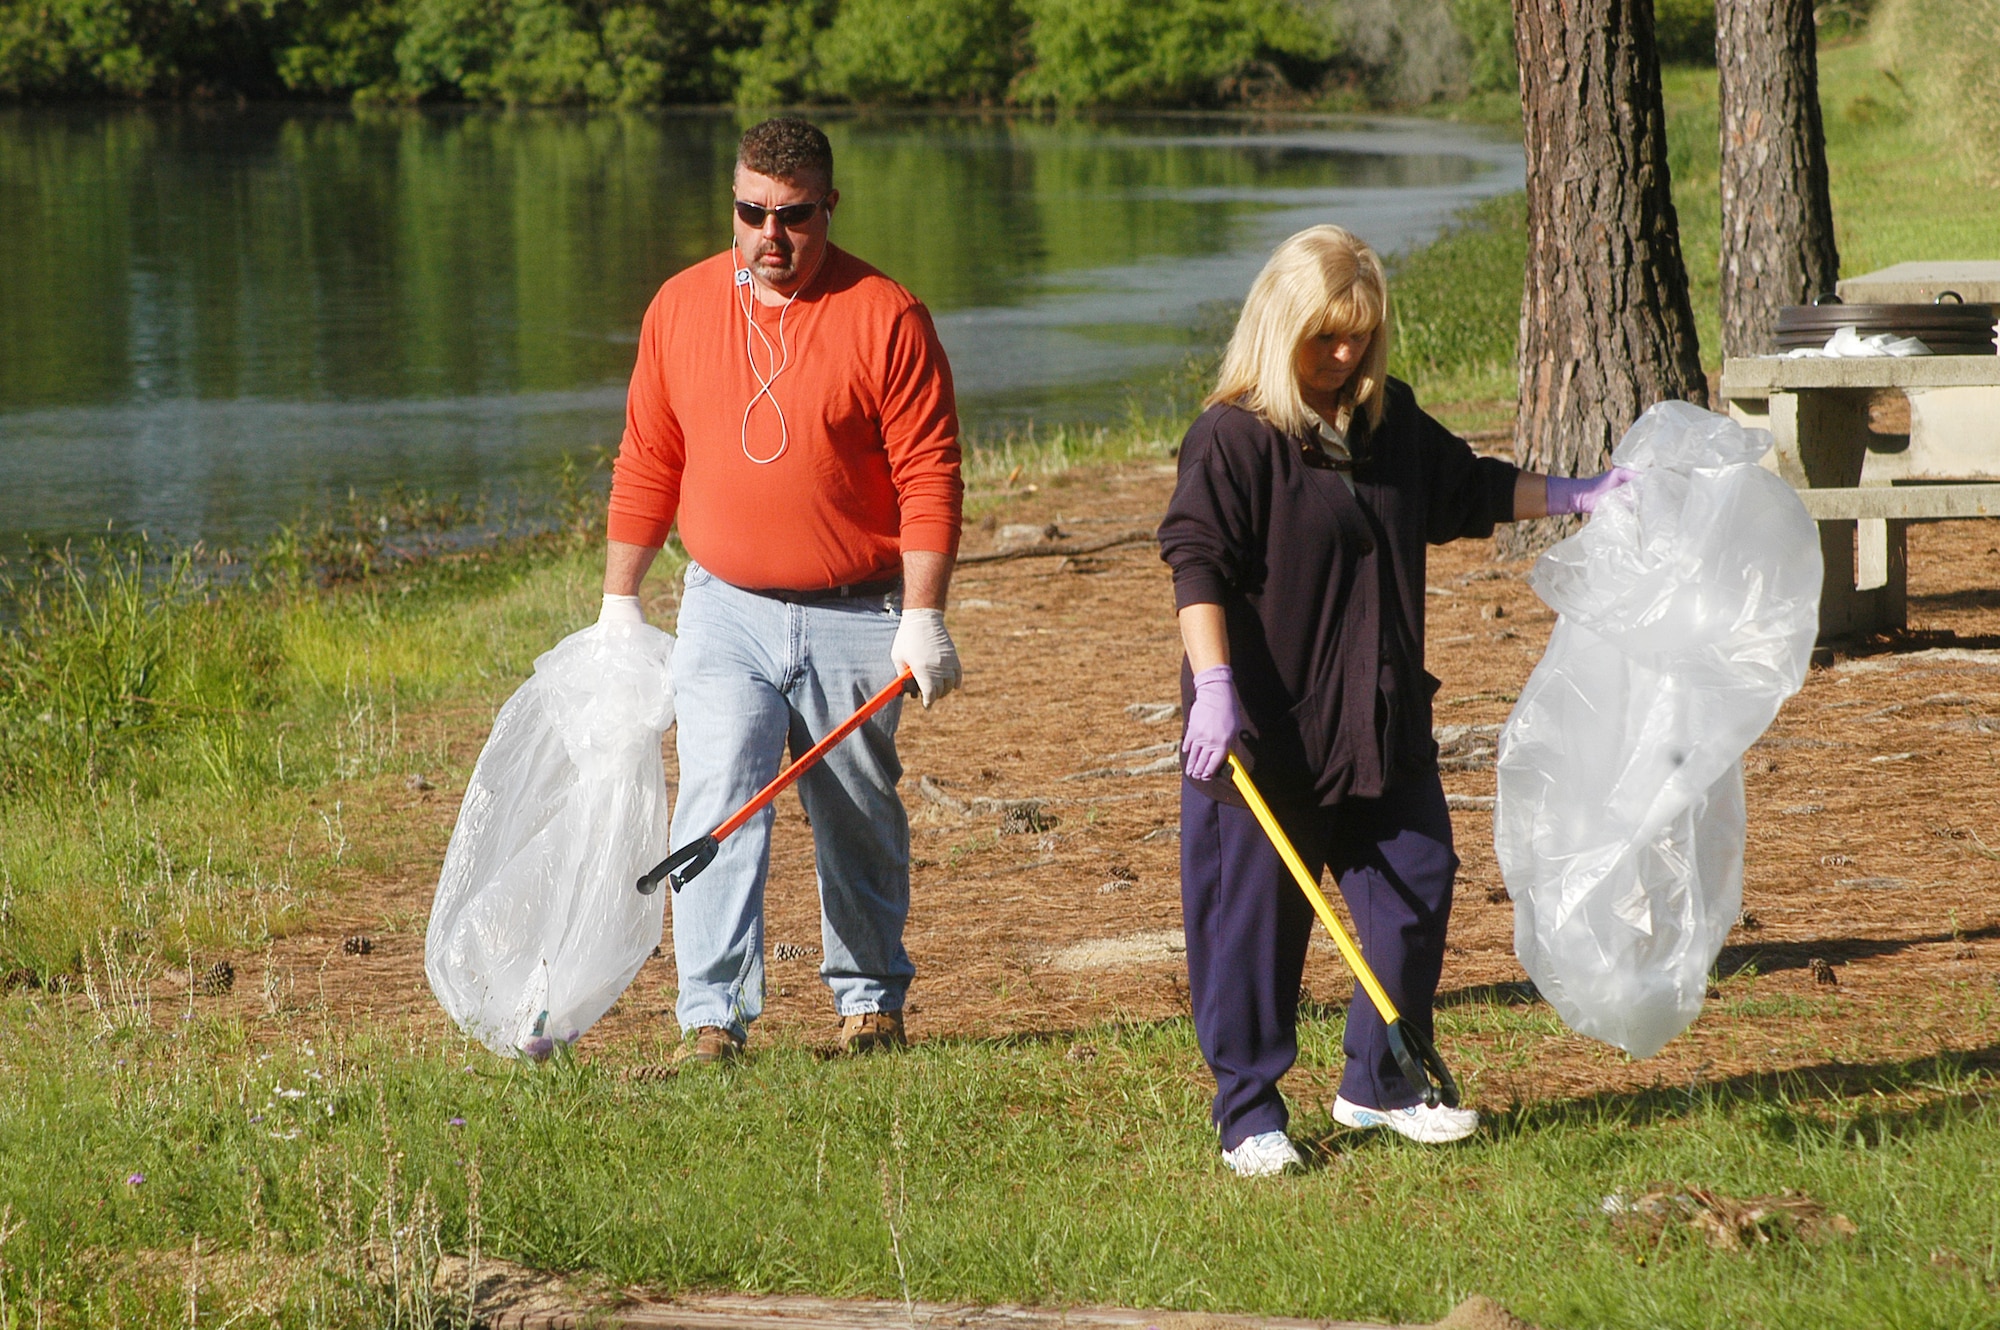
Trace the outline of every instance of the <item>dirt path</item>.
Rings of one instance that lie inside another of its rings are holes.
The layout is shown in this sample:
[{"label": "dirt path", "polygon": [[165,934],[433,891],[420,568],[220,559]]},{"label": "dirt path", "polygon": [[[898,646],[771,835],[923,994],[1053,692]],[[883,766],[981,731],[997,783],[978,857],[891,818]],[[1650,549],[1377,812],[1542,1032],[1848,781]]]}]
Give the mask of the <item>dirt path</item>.
[{"label": "dirt path", "polygon": [[[1750,816],[1745,915],[1721,961],[1722,984],[1694,1029],[1644,1064],[1564,1031],[1524,1036],[1518,1023],[1447,1020],[1448,1054],[1486,1105],[1809,1068],[1837,1070],[1906,1063],[1955,1049],[2000,1064],[2000,652],[2000,524],[1971,522],[1912,527],[1912,635],[1891,648],[1819,668],[1746,761]],[[1177,778],[1171,768],[1178,655],[1168,576],[1149,541],[1081,554],[967,564],[954,584],[953,629],[968,670],[963,692],[933,712],[906,711],[902,732],[916,861],[909,946],[920,972],[909,1010],[915,1038],[1061,1032],[1113,1018],[1152,1020],[1185,1011],[1177,883]],[[1495,565],[1484,542],[1464,542],[1432,553],[1428,667],[1444,681],[1438,704],[1463,866],[1444,981],[1445,1001],[1531,1001],[1512,953],[1512,916],[1491,849],[1492,735],[1543,648],[1553,619],[1525,583],[1526,565]],[[331,1009],[443,1029],[422,973],[422,923],[460,791],[413,792],[387,781],[351,800],[347,834],[388,849],[405,873],[358,882],[270,954],[303,997],[321,994]],[[769,896],[768,1009],[755,1037],[830,1038],[834,1019],[816,972],[819,938],[808,829],[795,797],[781,799]],[[1153,526],[1172,486],[1170,466],[1146,465],[1067,478],[1007,497],[966,539],[967,553],[991,552],[1009,524],[1057,528],[1052,540],[1081,547]],[[585,1040],[584,1055],[628,1062],[656,1058],[671,1037],[672,960],[650,961],[625,999]],[[1305,981],[1315,995],[1338,1001],[1350,987],[1329,944],[1317,938]],[[443,716],[454,760],[470,766],[488,718]],[[1329,1094],[1335,1068],[1300,1067],[1287,1084],[1296,1095]],[[259,1009],[258,957],[232,999]],[[350,934],[370,936],[368,955],[342,952]]]}]

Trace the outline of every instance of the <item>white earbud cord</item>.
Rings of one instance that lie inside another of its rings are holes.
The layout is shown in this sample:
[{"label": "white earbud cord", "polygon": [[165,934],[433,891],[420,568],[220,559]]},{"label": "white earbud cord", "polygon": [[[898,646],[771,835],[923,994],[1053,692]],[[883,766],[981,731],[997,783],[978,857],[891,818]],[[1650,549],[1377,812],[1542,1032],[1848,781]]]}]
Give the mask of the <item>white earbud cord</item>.
[{"label": "white earbud cord", "polygon": [[[745,289],[751,284],[744,279],[751,276],[747,268],[739,268],[736,283],[737,299],[746,320],[745,350],[747,362],[760,387],[745,406],[740,427],[740,445],[746,459],[757,465],[769,465],[784,456],[789,446],[789,425],[772,388],[789,366],[790,351],[785,335],[785,320],[791,306],[810,284],[824,258],[823,253],[813,272],[785,302],[780,311],[775,348],[756,321],[751,300]],[[758,401],[765,398],[770,400],[780,424],[780,445],[769,457],[759,457],[750,450],[747,437],[748,423]],[[768,378],[760,371],[754,351],[753,336],[763,343],[766,359],[776,366]]]}]

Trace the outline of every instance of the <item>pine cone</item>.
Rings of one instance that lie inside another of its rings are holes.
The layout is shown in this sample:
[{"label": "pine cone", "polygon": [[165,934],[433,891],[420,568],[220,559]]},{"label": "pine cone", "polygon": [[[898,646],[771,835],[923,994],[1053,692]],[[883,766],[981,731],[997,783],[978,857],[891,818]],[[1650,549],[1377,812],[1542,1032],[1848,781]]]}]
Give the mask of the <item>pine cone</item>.
[{"label": "pine cone", "polygon": [[646,1064],[626,1068],[623,1074],[625,1079],[629,1082],[642,1084],[663,1082],[675,1076],[680,1071],[678,1067],[667,1064]]},{"label": "pine cone", "polygon": [[342,943],[342,952],[348,955],[366,955],[371,954],[374,946],[372,939],[365,936],[357,935],[346,937]]},{"label": "pine cone", "polygon": [[1814,957],[1809,959],[1808,968],[1812,979],[1815,983],[1825,985],[1838,985],[1838,979],[1834,967],[1823,958]]},{"label": "pine cone", "polygon": [[195,993],[205,996],[218,996],[227,994],[232,990],[235,979],[234,967],[227,959],[219,961],[195,977],[193,982]]}]

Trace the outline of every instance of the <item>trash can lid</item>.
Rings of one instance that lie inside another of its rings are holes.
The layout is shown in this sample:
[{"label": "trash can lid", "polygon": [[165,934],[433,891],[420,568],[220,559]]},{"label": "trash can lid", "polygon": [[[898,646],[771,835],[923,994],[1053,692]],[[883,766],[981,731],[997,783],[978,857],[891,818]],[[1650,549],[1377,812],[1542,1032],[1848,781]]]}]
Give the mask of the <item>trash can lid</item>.
[{"label": "trash can lid", "polygon": [[1885,304],[1859,303],[1781,307],[1776,327],[1779,332],[1825,328],[1828,332],[1849,325],[1871,331],[1895,331],[1907,336],[1929,332],[1992,338],[1995,325],[1995,309],[1991,304]]}]

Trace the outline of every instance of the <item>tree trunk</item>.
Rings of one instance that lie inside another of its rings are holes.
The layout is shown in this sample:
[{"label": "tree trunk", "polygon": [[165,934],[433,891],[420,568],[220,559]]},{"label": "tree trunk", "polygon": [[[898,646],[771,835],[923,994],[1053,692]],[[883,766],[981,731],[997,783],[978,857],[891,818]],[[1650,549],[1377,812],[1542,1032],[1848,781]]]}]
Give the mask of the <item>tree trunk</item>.
[{"label": "tree trunk", "polygon": [[[1651,0],[1513,0],[1522,87],[1527,171],[1529,246],[1519,342],[1520,403],[1515,433],[1515,459],[1528,468],[1561,475],[1588,475],[1604,469],[1616,440],[1646,407],[1665,399],[1683,399],[1706,405],[1707,397],[1672,199]],[[1527,554],[1550,543],[1571,523],[1535,522],[1506,527],[1497,544],[1502,555]]]},{"label": "tree trunk", "polygon": [[1774,330],[1781,305],[1806,303],[1833,290],[1838,271],[1816,71],[1816,40],[1812,0],[1719,0],[1717,7],[1717,59],[1719,72],[1721,137],[1721,319],[1724,356],[1760,355],[1775,350]]}]

